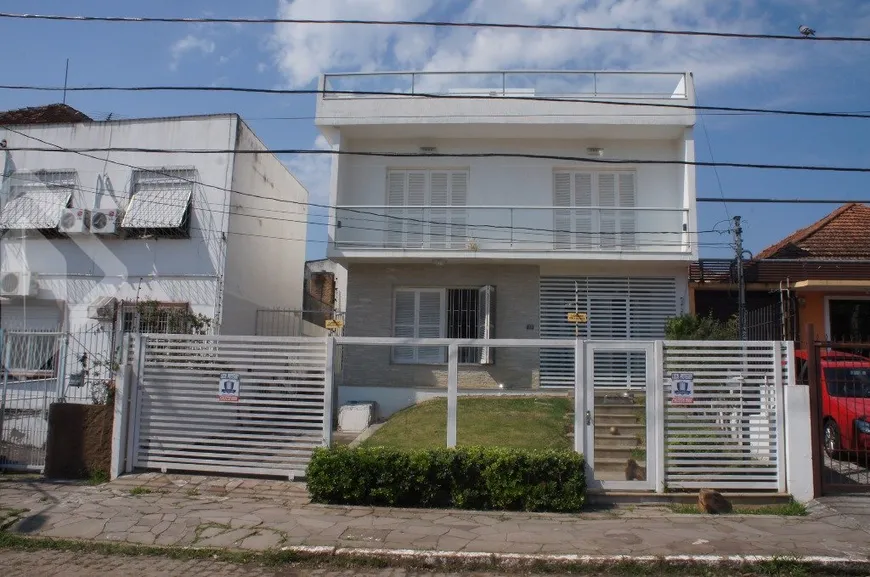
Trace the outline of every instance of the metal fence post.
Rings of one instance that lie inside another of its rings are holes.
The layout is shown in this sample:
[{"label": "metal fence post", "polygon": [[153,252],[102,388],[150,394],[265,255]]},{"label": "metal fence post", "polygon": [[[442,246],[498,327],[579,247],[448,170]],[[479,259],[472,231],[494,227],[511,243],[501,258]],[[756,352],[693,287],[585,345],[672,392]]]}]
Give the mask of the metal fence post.
[{"label": "metal fence post", "polygon": [[324,395],[323,418],[323,435],[322,444],[326,447],[330,447],[332,442],[333,415],[334,377],[333,363],[334,363],[335,337],[327,337],[325,345],[326,347],[326,354],[324,378]]},{"label": "metal fence post", "polygon": [[583,454],[585,451],[585,422],[584,418],[586,407],[586,392],[584,384],[583,373],[583,366],[584,342],[580,339],[576,339],[574,350],[574,390],[575,394],[574,405],[574,449],[576,453]]},{"label": "metal fence post", "polygon": [[117,374],[118,381],[115,388],[112,452],[112,457],[110,475],[111,479],[115,479],[126,470],[125,463],[128,439],[126,432],[129,426],[130,408],[131,368],[129,364],[129,350],[131,342],[130,334],[123,336],[120,364]]},{"label": "metal fence post", "polygon": [[455,448],[457,443],[457,419],[458,397],[458,344],[450,344],[448,347],[448,375],[447,430],[447,448]]},{"label": "metal fence post", "polygon": [[664,372],[665,368],[664,359],[665,349],[663,340],[656,340],[654,346],[654,367],[655,372],[653,400],[656,414],[653,458],[655,462],[655,471],[654,475],[655,491],[659,493],[664,493],[666,488],[665,477],[666,473],[665,466],[666,455],[665,432],[667,424],[667,409],[665,399],[666,395],[664,389]]},{"label": "metal fence post", "polygon": [[64,332],[60,340],[58,349],[59,363],[57,374],[57,388],[58,402],[65,402],[66,390],[66,372],[68,345],[68,333]]},{"label": "metal fence post", "polygon": [[126,448],[126,461],[124,472],[132,473],[135,463],[135,455],[138,448],[139,419],[141,392],[140,388],[144,361],[145,337],[140,333],[133,335],[133,343],[134,357],[131,366],[130,391],[130,400],[128,410],[128,420]]},{"label": "metal fence post", "polygon": [[823,479],[822,470],[824,466],[822,446],[821,393],[819,347],[815,340],[814,328],[813,324],[806,324],[802,341],[802,347],[807,351],[807,374],[810,398],[810,422],[812,445],[811,450],[813,465],[813,497],[820,497],[823,493]]},{"label": "metal fence post", "polygon": [[10,348],[6,346],[5,338],[6,336],[4,329],[0,328],[0,356],[3,360],[2,372],[3,372],[2,396],[0,396],[0,440],[2,440],[3,436],[4,417],[7,393],[8,371],[10,356],[9,352]]},{"label": "metal fence post", "polygon": [[[775,397],[776,444],[777,474],[778,490],[781,494],[787,491],[786,481],[786,471],[788,447],[785,440],[784,379],[782,356],[782,342],[774,341],[774,374]],[[791,364],[793,360],[789,359],[787,363]],[[786,368],[785,375],[789,372]]]}]

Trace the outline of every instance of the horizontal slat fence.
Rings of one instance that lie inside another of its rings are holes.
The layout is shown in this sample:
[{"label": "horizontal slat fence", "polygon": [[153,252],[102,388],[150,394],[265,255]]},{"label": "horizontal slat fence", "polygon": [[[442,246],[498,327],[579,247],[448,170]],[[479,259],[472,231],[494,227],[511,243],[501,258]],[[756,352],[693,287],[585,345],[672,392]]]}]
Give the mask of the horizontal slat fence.
[{"label": "horizontal slat fence", "polygon": [[[689,489],[706,488],[736,490],[784,490],[784,465],[781,458],[783,381],[789,375],[781,342],[702,342],[666,341],[664,346],[665,398],[665,482],[668,487]],[[675,404],[671,402],[670,378],[671,373],[691,373],[694,377],[694,394],[692,404]]]},{"label": "horizontal slat fence", "polygon": [[[314,448],[324,444],[324,421],[329,400],[326,389],[327,348],[325,339],[171,335],[144,335],[139,356],[138,417],[134,440],[135,464],[138,468],[293,477],[302,476]],[[239,399],[236,403],[219,401],[219,382],[221,373],[238,373],[240,377]]]}]

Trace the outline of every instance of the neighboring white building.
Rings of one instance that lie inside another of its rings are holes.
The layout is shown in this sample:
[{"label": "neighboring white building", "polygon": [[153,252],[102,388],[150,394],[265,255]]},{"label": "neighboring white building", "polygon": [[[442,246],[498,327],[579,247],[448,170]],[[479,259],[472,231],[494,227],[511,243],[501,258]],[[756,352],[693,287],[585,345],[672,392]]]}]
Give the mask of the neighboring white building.
[{"label": "neighboring white building", "polygon": [[[580,337],[604,339],[661,338],[667,318],[687,310],[687,264],[697,257],[695,167],[682,161],[694,161],[694,84],[690,73],[493,72],[489,73],[409,73],[324,75],[316,123],[337,154],[333,162],[330,204],[335,206],[329,237],[328,257],[348,267],[346,336],[545,338],[574,338],[575,325],[567,321],[567,312],[586,312],[589,320],[578,328]],[[441,386],[447,378],[444,349],[347,347],[344,380],[349,385]],[[557,351],[516,350],[491,358],[486,351],[467,351],[460,361],[485,366],[461,370],[461,386],[565,386],[571,378],[571,358]],[[348,94],[353,91],[385,91],[390,95]],[[643,104],[688,105],[684,108],[654,108]],[[358,155],[354,152],[398,153],[402,156]],[[481,153],[507,153],[527,156],[472,156]],[[436,92],[449,98],[426,97]]]},{"label": "neighboring white building", "polygon": [[[3,114],[16,122],[0,126],[4,167],[0,205],[2,296],[0,307],[3,328],[39,330],[137,330],[137,302],[158,301],[161,307],[181,307],[211,320],[211,331],[227,334],[255,334],[257,309],[301,308],[305,252],[308,192],[272,153],[143,153],[131,149],[263,151],[267,148],[237,114],[166,118],[92,121],[67,106],[55,105]],[[130,149],[125,151],[69,153],[68,149]],[[153,321],[141,330],[162,330]],[[27,148],[67,150],[32,151]]]}]

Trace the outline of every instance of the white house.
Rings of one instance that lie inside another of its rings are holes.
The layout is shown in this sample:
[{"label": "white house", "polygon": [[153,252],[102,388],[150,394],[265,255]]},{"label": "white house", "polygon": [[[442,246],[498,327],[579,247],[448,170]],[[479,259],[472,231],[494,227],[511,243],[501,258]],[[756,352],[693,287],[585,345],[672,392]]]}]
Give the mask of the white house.
[{"label": "white house", "polygon": [[[666,319],[687,309],[687,264],[697,256],[694,165],[694,110],[693,78],[690,73],[550,72],[327,74],[322,78],[316,123],[337,154],[332,167],[331,204],[335,206],[327,256],[348,268],[346,336],[442,337],[647,339],[662,338]],[[460,387],[556,387],[570,384],[572,360],[565,352],[541,350],[471,351],[461,352]],[[350,386],[392,385],[416,388],[444,385],[447,358],[442,348],[347,348],[343,381]],[[578,326],[567,319],[568,312],[586,313],[588,321]],[[345,391],[344,398],[377,396],[369,389],[357,394]]]},{"label": "white house", "polygon": [[[168,311],[181,309],[208,319],[211,331],[226,334],[255,334],[257,309],[301,308],[308,192],[272,153],[265,146],[237,114],[95,121],[62,104],[0,114],[0,155],[5,163],[0,201],[2,327],[8,329],[48,330],[167,330]],[[162,311],[143,322],[141,304],[148,302]],[[136,149],[159,149],[166,152],[148,153]]]}]

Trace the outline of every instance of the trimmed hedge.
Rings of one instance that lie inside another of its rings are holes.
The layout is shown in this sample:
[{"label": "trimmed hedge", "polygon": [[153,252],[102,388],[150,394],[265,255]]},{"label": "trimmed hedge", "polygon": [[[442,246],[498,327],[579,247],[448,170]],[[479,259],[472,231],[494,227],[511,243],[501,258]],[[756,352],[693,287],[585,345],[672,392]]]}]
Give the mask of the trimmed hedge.
[{"label": "trimmed hedge", "polygon": [[569,451],[538,451],[492,448],[471,448],[404,451],[381,447],[363,448],[334,447],[316,449],[307,469],[308,490],[313,501],[321,503],[399,507],[562,512],[580,511],[585,501],[586,491],[583,456]]}]

